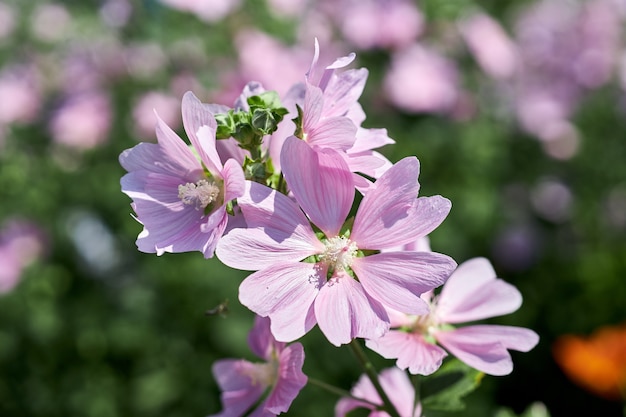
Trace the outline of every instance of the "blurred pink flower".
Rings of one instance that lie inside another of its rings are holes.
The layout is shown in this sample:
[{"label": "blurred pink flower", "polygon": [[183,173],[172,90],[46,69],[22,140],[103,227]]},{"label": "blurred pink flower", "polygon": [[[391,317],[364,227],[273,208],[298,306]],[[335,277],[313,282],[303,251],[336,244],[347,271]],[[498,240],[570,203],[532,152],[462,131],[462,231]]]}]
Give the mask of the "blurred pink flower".
[{"label": "blurred pink flower", "polygon": [[411,113],[447,113],[454,109],[459,96],[458,76],[456,66],[436,51],[417,44],[393,53],[391,64],[384,78],[383,86],[386,96],[391,103],[401,109]]},{"label": "blurred pink flower", "polygon": [[276,39],[262,32],[250,29],[246,29],[237,35],[235,42],[239,59],[239,66],[238,70],[240,78],[244,80],[254,80],[261,83],[266,89],[277,91],[281,97],[296,83],[301,82],[303,73],[310,62],[310,56],[306,49],[298,45],[288,47]]},{"label": "blurred pink flower", "polygon": [[[305,357],[303,346],[299,343],[294,343],[290,345],[276,341],[271,335],[269,319],[256,316],[254,326],[248,337],[248,344],[255,355],[265,361],[264,363],[253,363],[246,360],[227,359],[217,361],[213,366],[213,373],[222,391],[221,399],[224,410],[208,417],[240,417],[248,415],[259,417],[271,417],[288,411],[289,407],[300,391],[307,384],[307,378],[302,369]],[[263,393],[269,388],[269,394],[261,400]]]},{"label": "blurred pink flower", "polygon": [[155,112],[160,116],[164,123],[176,130],[180,125],[181,121],[180,104],[179,100],[170,94],[158,91],[149,91],[139,97],[134,105],[133,112],[133,125],[136,130],[136,134],[141,138],[152,136],[155,126]]},{"label": "blurred pink flower", "polygon": [[413,1],[405,0],[342,0],[334,3],[336,11],[332,14],[346,39],[357,47],[364,50],[376,48],[391,49],[398,49],[407,46],[413,42],[423,30],[425,20]]},{"label": "blurred pink flower", "polygon": [[32,122],[37,116],[42,103],[42,99],[40,75],[36,69],[28,65],[17,65],[4,69],[0,74],[0,119],[0,125],[13,123],[24,124]]},{"label": "blurred pink flower", "polygon": [[87,150],[99,146],[108,140],[112,114],[110,99],[106,93],[96,90],[69,96],[54,112],[48,126],[53,140],[58,144],[81,150]]},{"label": "blurred pink flower", "polygon": [[505,375],[512,372],[513,364],[508,349],[526,352],[533,348],[538,342],[538,335],[530,329],[510,326],[492,325],[473,325],[457,328],[451,326],[455,324],[474,321],[510,313],[518,309],[523,301],[521,295],[515,287],[497,278],[489,261],[483,258],[475,258],[460,264],[448,279],[438,297],[433,297],[431,292],[422,297],[431,304],[430,314],[417,316],[388,310],[391,320],[391,326],[395,328],[380,338],[366,341],[368,347],[388,359],[397,359],[397,366],[401,369],[407,369],[414,374],[430,375],[437,370],[447,354],[437,343],[471,367],[490,375]]},{"label": "blurred pink flower", "polygon": [[[415,404],[415,389],[406,372],[394,367],[382,370],[379,375],[379,381],[383,390],[401,417],[421,417],[421,403]],[[356,385],[351,389],[350,394],[357,398],[344,398],[340,399],[335,408],[335,417],[344,417],[351,411],[357,408],[366,408],[372,410],[368,417],[389,417],[389,414],[383,411],[378,411],[372,403],[382,406],[383,403],[378,393],[374,387],[370,379],[364,374],[359,379]],[[362,399],[367,401],[360,401],[357,399]]]},{"label": "blurred pink flower", "polygon": [[[357,257],[359,251],[385,249],[413,241],[435,229],[445,218],[450,208],[449,201],[439,196],[417,198],[419,165],[417,158],[404,158],[382,175],[364,197],[358,210],[349,236],[339,232],[353,204],[354,186],[347,165],[338,153],[329,149],[316,152],[303,141],[291,136],[285,143],[281,157],[284,175],[297,204],[288,197],[257,183],[248,183],[245,195],[237,200],[247,224],[248,229],[233,229],[218,244],[217,255],[224,264],[234,268],[257,271],[243,281],[239,291],[240,301],[257,314],[270,317],[274,336],[280,341],[293,341],[304,335],[317,323],[328,340],[335,345],[346,344],[356,337],[378,337],[388,330],[388,320],[381,303],[417,314],[424,314],[428,308],[418,295],[441,284],[457,264],[445,255],[426,252],[390,252]],[[309,222],[316,225],[325,235],[320,241]],[[311,262],[300,261],[315,256]],[[319,153],[327,153],[323,159]]]},{"label": "blurred pink flower", "polygon": [[499,79],[506,79],[512,77],[517,69],[518,61],[518,54],[517,47],[499,23],[488,15],[481,13],[476,13],[460,21],[460,31],[472,54],[484,72],[493,77]]},{"label": "blurred pink flower", "polygon": [[608,82],[615,71],[621,44],[623,20],[618,3],[611,0],[594,0],[587,2],[572,2],[561,0],[544,0],[533,4],[520,14],[515,25],[515,38],[519,48],[521,66],[516,79],[516,94],[514,98],[514,107],[523,128],[543,140],[548,136],[547,130],[553,129],[551,125],[567,123],[581,99],[588,90],[597,88]]},{"label": "blurred pink flower", "polygon": [[32,222],[15,218],[4,224],[0,232],[0,293],[8,293],[18,284],[24,268],[28,266],[43,255],[46,249],[46,240],[44,235],[40,228]]},{"label": "blurred pink flower", "polygon": [[150,253],[201,251],[207,259],[212,257],[216,246],[226,227],[228,220],[225,204],[243,194],[244,176],[240,165],[232,159],[222,164],[215,148],[215,137],[216,123],[213,116],[192,93],[188,92],[182,100],[183,125],[192,145],[192,149],[157,116],[156,132],[158,144],[142,143],[120,154],[120,163],[129,172],[121,179],[122,191],[134,200],[132,206],[144,228],[137,240],[139,250]]}]

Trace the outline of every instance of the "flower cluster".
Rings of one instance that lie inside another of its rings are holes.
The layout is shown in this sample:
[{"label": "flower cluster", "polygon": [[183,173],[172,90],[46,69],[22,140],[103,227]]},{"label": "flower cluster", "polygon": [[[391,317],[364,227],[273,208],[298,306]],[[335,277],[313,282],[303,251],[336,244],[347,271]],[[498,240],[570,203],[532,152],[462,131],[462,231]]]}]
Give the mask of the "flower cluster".
[{"label": "flower cluster", "polygon": [[[512,364],[507,349],[528,351],[539,339],[531,330],[507,326],[479,325],[455,329],[450,325],[512,312],[521,305],[521,295],[510,285],[498,280],[488,261],[477,258],[458,267],[453,258],[416,245],[441,224],[451,210],[451,202],[442,196],[419,197],[419,159],[409,156],[393,164],[374,149],[393,142],[384,129],[366,129],[361,126],[366,117],[358,101],[367,77],[367,69],[341,70],[354,60],[354,53],[338,59],[323,68],[319,63],[319,48],[316,41],[314,59],[302,82],[293,86],[282,100],[258,83],[249,83],[232,107],[202,103],[191,93],[184,94],[181,119],[190,142],[189,146],[157,116],[157,143],[142,143],[122,153],[119,161],[128,172],[121,180],[123,191],[134,200],[132,205],[143,228],[136,243],[141,251],[152,253],[199,251],[208,259],[216,255],[226,266],[253,272],[239,286],[239,301],[258,316],[249,340],[254,352],[268,363],[260,365],[234,359],[216,363],[213,370],[223,392],[224,415],[239,416],[256,407],[252,415],[276,415],[286,410],[307,380],[301,370],[304,357],[303,346],[296,342],[316,325],[332,345],[352,344],[357,337],[367,340],[367,346],[387,358],[397,358],[398,369],[381,374],[381,384],[359,383],[364,393],[398,383],[400,368],[426,375],[434,372],[447,354],[435,341],[467,364],[486,373],[501,375],[511,372]],[[404,415],[420,415],[412,401],[399,403],[380,390],[376,395],[365,394],[375,405],[381,397],[383,410]],[[357,403],[339,404],[339,416]],[[266,388],[272,389],[265,400],[259,401]],[[446,283],[439,297],[433,291]]]}]

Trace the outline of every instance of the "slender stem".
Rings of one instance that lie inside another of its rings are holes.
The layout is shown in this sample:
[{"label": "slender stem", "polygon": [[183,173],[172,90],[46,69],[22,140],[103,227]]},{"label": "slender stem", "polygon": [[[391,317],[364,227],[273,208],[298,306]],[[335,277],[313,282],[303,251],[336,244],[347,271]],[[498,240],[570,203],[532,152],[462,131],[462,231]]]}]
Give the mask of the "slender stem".
[{"label": "slender stem", "polygon": [[401,417],[396,409],[393,405],[380,384],[377,372],[373,365],[366,356],[357,339],[353,339],[350,344],[351,349],[364,369],[366,374],[372,383],[379,395],[383,403],[383,409],[393,417]]},{"label": "slender stem", "polygon": [[370,405],[378,409],[379,405],[368,400],[357,397],[353,395],[349,392],[345,390],[335,386],[326,383],[322,381],[318,380],[314,378],[308,377],[308,382],[321,388],[327,391],[337,395],[341,397],[348,397]]}]

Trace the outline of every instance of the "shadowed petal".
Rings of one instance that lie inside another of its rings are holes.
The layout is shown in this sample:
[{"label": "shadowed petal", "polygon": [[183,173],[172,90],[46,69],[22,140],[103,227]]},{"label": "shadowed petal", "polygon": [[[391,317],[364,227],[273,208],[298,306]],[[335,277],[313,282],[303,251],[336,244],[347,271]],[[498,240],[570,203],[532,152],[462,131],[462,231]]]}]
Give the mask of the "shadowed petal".
[{"label": "shadowed petal", "polygon": [[277,341],[288,342],[296,340],[309,331],[315,325],[315,319],[312,313],[312,305],[319,291],[325,280],[326,268],[310,263],[304,263],[282,262],[255,273],[246,278],[239,287],[239,298],[240,302],[258,315],[270,317],[272,333]]},{"label": "shadowed petal", "polygon": [[308,379],[302,371],[303,364],[305,358],[303,346],[299,343],[294,343],[287,346],[280,354],[279,359],[278,380],[273,390],[267,399],[265,409],[276,415],[288,411],[291,404],[301,390],[306,384]]},{"label": "shadowed petal", "polygon": [[[202,103],[191,91],[187,91],[183,96],[181,109],[184,129],[192,144],[209,170],[214,175],[222,170],[222,166],[216,151],[215,134],[217,128],[217,124],[212,113],[207,106]],[[203,133],[199,133],[202,127]]]},{"label": "shadowed petal", "polygon": [[409,369],[410,373],[414,374],[429,375],[435,372],[440,367],[443,360],[447,355],[445,351],[436,345],[428,342],[424,339],[422,335],[392,330],[380,338],[366,341],[366,346],[387,359],[397,359],[396,365],[401,369]]},{"label": "shadowed petal", "polygon": [[474,368],[487,374],[499,376],[511,373],[513,369],[512,359],[507,349],[523,351],[528,351],[538,343],[538,335],[530,329],[508,326],[478,325],[465,327],[449,331],[441,331],[434,334],[439,343],[460,360]]},{"label": "shadowed petal", "polygon": [[353,339],[357,337],[364,338],[374,338],[379,337],[389,329],[389,325],[387,315],[382,305],[368,296],[360,284],[347,274],[340,272],[330,279],[321,289],[315,301],[315,315],[320,329],[332,344],[336,346],[349,343]]},{"label": "shadowed petal", "polygon": [[423,293],[442,285],[456,266],[455,262],[448,256],[432,252],[389,252],[354,259],[352,267],[367,293],[372,297],[390,308],[410,314],[422,315],[428,313],[428,305],[419,297]]},{"label": "shadowed petal", "polygon": [[223,411],[217,414],[214,414],[208,417],[240,417],[256,403],[261,396],[265,388],[260,384],[253,384],[248,375],[253,373],[254,364],[241,360],[228,359],[215,362],[213,366],[213,373],[222,391],[221,399]]}]

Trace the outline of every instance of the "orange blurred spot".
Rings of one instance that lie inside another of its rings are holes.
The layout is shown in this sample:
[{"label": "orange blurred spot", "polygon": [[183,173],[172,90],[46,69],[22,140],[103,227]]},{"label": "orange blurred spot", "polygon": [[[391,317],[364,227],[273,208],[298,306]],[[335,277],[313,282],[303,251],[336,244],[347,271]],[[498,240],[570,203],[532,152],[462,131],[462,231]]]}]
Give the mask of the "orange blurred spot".
[{"label": "orange blurred spot", "polygon": [[569,378],[573,381],[594,394],[609,399],[626,399],[626,325],[619,326],[608,326],[600,328],[587,338],[571,335],[563,335],[553,344],[553,354],[557,362]]}]

